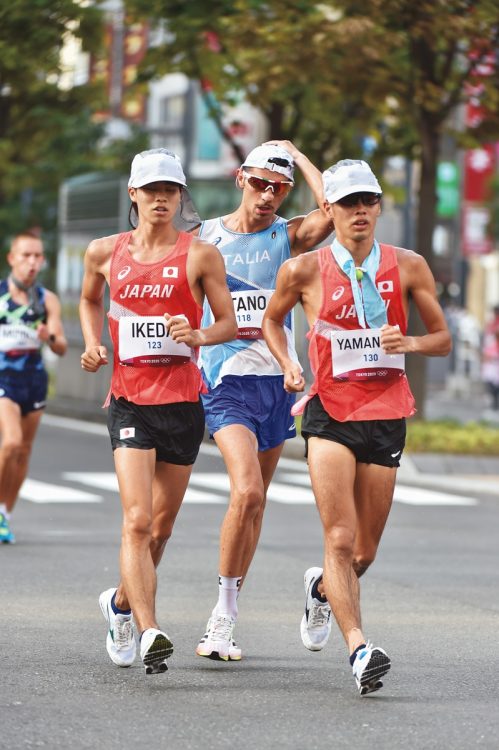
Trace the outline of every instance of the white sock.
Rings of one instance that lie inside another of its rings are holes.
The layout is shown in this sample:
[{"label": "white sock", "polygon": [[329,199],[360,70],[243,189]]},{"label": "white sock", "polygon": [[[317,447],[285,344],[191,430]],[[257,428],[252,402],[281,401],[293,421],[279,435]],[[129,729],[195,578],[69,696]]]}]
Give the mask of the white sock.
[{"label": "white sock", "polygon": [[238,612],[237,602],[238,592],[241,581],[241,577],[227,577],[219,575],[219,596],[217,604],[215,608],[216,613],[221,614],[228,614],[236,620]]},{"label": "white sock", "polygon": [[10,513],[8,513],[7,509],[6,504],[2,503],[0,503],[0,513],[4,515],[7,520],[11,519],[10,518]]}]

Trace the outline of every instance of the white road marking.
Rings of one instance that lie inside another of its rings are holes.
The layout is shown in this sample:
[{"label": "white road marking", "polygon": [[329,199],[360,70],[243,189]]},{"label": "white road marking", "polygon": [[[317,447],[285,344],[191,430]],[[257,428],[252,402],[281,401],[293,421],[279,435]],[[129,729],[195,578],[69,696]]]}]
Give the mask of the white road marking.
[{"label": "white road marking", "polygon": [[[116,474],[113,472],[65,472],[63,475],[64,479],[76,482],[99,489],[118,493],[119,489]],[[184,498],[184,503],[210,503],[221,504],[225,502],[225,499],[212,493],[200,491],[188,487],[186,494]]]},{"label": "white road marking", "polygon": [[[227,502],[230,489],[229,476],[224,472],[198,472],[194,471],[183,502],[190,503],[209,503],[222,504]],[[411,505],[436,506],[472,506],[478,503],[475,498],[402,485],[396,485],[393,501]],[[316,502],[311,488],[308,473],[295,473],[289,482],[273,481],[269,487],[268,501],[294,505],[312,505]],[[72,481],[98,489],[118,493],[118,482],[114,472],[65,472],[62,477],[68,481]]]},{"label": "white road marking", "polygon": [[474,498],[419,488],[397,485],[395,489],[394,500],[395,501],[411,505],[469,506],[477,505],[478,501]]},{"label": "white road marking", "polygon": [[[479,504],[475,498],[416,487],[410,487],[397,482],[394,495],[394,501],[406,504],[415,505],[441,505],[464,506],[469,506]],[[303,485],[310,487],[310,479],[308,474],[295,474],[293,477],[293,483]]]},{"label": "white road marking", "polygon": [[36,503],[101,503],[103,499],[100,495],[92,494],[81,490],[54,484],[39,481],[27,478],[24,482],[19,493],[21,498]]}]

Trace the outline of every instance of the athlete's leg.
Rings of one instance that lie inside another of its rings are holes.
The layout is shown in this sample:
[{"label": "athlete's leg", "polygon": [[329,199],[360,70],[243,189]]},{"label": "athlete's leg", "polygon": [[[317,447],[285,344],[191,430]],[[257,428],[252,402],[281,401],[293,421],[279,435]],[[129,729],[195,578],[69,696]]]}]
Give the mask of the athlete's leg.
[{"label": "athlete's leg", "polygon": [[220,575],[231,578],[241,577],[247,572],[256,547],[263,517],[266,487],[262,474],[265,470],[265,482],[270,483],[270,472],[272,465],[277,463],[278,455],[276,449],[272,449],[267,456],[259,456],[256,437],[250,429],[240,424],[233,424],[224,427],[215,433],[214,437],[223,457],[230,478],[230,496],[229,505],[221,527],[219,569]]},{"label": "athlete's leg", "polygon": [[391,508],[397,469],[374,464],[357,463],[357,468],[354,492],[357,515],[357,531],[353,556],[353,566],[358,578],[362,575],[374,560],[381,537]]},{"label": "athlete's leg", "polygon": [[8,513],[12,511],[18,496],[19,491],[26,477],[33,444],[42,415],[44,410],[33,411],[22,417],[20,405],[7,398],[0,398],[0,431],[2,438],[0,453],[0,502],[5,503]]},{"label": "athlete's leg", "polygon": [[152,513],[153,503],[152,490],[156,459],[155,449],[145,450],[118,447],[114,452],[115,466],[119,484],[123,513],[122,539],[120,557],[121,579],[139,631],[142,632],[148,628],[157,628],[155,613],[156,572],[150,549],[152,536]]},{"label": "athlete's leg", "polygon": [[[157,461],[152,484],[152,514],[151,537],[149,549],[153,564],[156,569],[162,557],[167,542],[171,535],[176,517],[180,508],[185,494],[192,469],[192,465],[186,466]],[[123,583],[120,581],[115,597],[115,603],[118,608],[125,611],[131,608]],[[154,589],[154,597],[156,592],[156,583]]]},{"label": "athlete's leg", "polygon": [[283,449],[283,444],[264,451],[258,452],[258,459],[264,487],[264,497],[260,512],[257,513],[253,519],[251,531],[248,528],[248,545],[242,567],[241,580],[241,586],[248,571],[255,553],[258,542],[260,536],[266,502],[267,491],[274,474]]},{"label": "athlete's leg", "polygon": [[353,553],[357,528],[357,516],[354,497],[354,490],[356,470],[356,458],[347,447],[332,441],[311,436],[308,441],[308,461],[312,485],[324,533],[324,570],[323,583],[325,592],[336,620],[351,653],[361,644],[365,642],[361,629],[360,596],[358,579],[353,568]]}]

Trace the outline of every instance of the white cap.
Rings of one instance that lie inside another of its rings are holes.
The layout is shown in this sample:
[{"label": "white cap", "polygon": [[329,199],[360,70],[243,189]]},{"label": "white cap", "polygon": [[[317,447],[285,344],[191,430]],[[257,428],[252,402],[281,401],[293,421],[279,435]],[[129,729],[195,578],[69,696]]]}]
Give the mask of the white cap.
[{"label": "white cap", "polygon": [[268,145],[262,145],[253,149],[247,156],[242,167],[251,167],[265,169],[278,172],[286,176],[287,179],[293,181],[294,166],[294,162],[289,152],[280,146]]},{"label": "white cap", "polygon": [[186,180],[179,157],[174,153],[163,148],[149,150],[143,151],[136,155],[132,161],[130,179],[129,177],[128,187],[139,188],[150,183],[159,182],[174,182],[186,188]]},{"label": "white cap", "polygon": [[200,225],[201,221],[190,194],[186,187],[186,180],[179,157],[175,153],[163,148],[145,150],[136,155],[132,161],[130,177],[128,183],[128,187],[139,188],[154,182],[170,182],[179,184],[183,188],[181,203],[173,219],[173,224],[178,231],[188,231]]},{"label": "white cap", "polygon": [[363,192],[370,192],[378,194],[382,194],[382,190],[375,176],[367,162],[360,160],[345,159],[338,162],[324,172],[322,176],[324,193],[325,199],[330,203],[334,203],[346,196],[354,193]]}]

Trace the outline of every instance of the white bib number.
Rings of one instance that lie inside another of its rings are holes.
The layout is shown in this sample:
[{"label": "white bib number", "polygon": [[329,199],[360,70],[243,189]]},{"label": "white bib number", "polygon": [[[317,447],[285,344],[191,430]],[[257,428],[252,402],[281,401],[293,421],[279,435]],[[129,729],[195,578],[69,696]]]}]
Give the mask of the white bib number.
[{"label": "white bib number", "polygon": [[244,338],[259,339],[263,338],[261,328],[263,316],[274,290],[245,290],[231,293],[238,329],[238,338]]},{"label": "white bib number", "polygon": [[36,330],[25,325],[21,324],[4,324],[0,326],[0,351],[5,352],[14,351],[21,351],[19,352],[38,350],[41,346],[41,342],[37,334]]},{"label": "white bib number", "polygon": [[183,363],[190,360],[192,351],[188,345],[176,342],[170,337],[165,318],[161,316],[132,316],[119,318],[119,358],[121,363],[136,366],[164,366]]},{"label": "white bib number", "polygon": [[333,379],[357,381],[381,380],[403,374],[405,367],[405,356],[401,354],[386,354],[383,350],[380,343],[381,329],[362,329],[358,330],[333,331],[331,341]]}]

